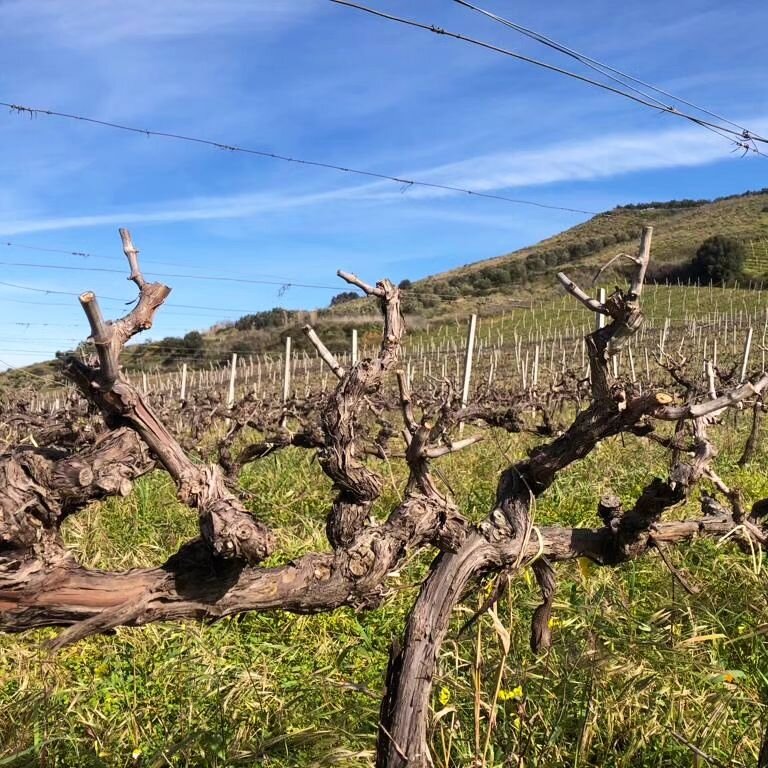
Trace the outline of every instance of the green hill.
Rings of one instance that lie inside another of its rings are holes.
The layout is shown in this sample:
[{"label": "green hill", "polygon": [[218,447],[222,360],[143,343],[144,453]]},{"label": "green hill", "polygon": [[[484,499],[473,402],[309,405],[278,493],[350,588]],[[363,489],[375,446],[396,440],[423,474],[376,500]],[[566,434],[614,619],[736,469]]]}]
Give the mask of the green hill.
[{"label": "green hill", "polygon": [[[744,242],[748,256],[744,279],[760,280],[768,275],[768,189],[712,201],[676,201],[620,207],[594,217],[586,222],[526,248],[449,271],[413,283],[407,309],[431,316],[447,310],[452,314],[472,307],[487,315],[501,310],[511,295],[521,299],[536,297],[553,290],[557,271],[567,271],[569,275],[588,283],[600,266],[622,251],[634,252],[642,228],[648,224],[654,227],[652,251],[653,261],[650,279],[674,278],[693,258],[700,243],[718,233]],[[600,278],[607,283],[619,278],[620,261]]]}]

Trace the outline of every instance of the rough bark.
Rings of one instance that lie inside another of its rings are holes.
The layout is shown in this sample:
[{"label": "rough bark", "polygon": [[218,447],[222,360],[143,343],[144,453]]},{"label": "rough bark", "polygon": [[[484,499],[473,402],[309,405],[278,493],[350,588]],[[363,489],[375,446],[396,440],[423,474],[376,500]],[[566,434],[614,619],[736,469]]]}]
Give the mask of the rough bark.
[{"label": "rough bark", "polygon": [[269,555],[274,546],[274,538],[268,527],[253,517],[235,495],[226,487],[221,471],[216,465],[200,466],[193,463],[138,390],[119,374],[119,356],[125,343],[134,335],[151,327],[154,314],[170,292],[170,288],[159,283],[146,283],[139,269],[138,254],[127,230],[120,230],[126,256],[131,269],[130,278],[139,288],[139,299],[134,309],[121,319],[108,323],[102,318],[95,294],[88,292],[81,295],[80,300],[91,326],[92,337],[99,357],[99,367],[90,367],[73,357],[68,360],[64,370],[83,394],[99,408],[109,426],[126,426],[136,431],[177,484],[179,500],[198,511],[202,538],[217,557],[241,559],[249,563],[257,563]]},{"label": "rough bark", "polygon": [[384,374],[395,366],[399,358],[400,344],[405,328],[400,308],[399,289],[387,280],[380,281],[374,289],[349,273],[339,272],[339,276],[360,288],[367,294],[378,298],[385,319],[380,350],[376,359],[361,361],[345,374],[320,415],[326,443],[318,456],[321,465],[334,484],[337,493],[332,509],[327,517],[326,530],[329,541],[333,547],[348,546],[364,526],[372,504],[381,495],[382,479],[361,461],[357,440],[358,418],[362,409],[367,407],[366,399],[380,387]]},{"label": "rough bark", "polygon": [[0,551],[34,551],[38,548],[60,547],[59,528],[64,519],[93,501],[113,495],[125,496],[131,491],[132,481],[150,470],[153,465],[146,450],[136,435],[124,429],[104,433],[90,446],[75,454],[58,449],[23,446],[0,458],[0,487],[4,488],[0,501]]},{"label": "rough bark", "polygon": [[751,429],[742,454],[738,461],[739,466],[744,466],[754,459],[759,442],[763,410],[763,402],[761,397],[758,397],[753,405],[752,416]]}]

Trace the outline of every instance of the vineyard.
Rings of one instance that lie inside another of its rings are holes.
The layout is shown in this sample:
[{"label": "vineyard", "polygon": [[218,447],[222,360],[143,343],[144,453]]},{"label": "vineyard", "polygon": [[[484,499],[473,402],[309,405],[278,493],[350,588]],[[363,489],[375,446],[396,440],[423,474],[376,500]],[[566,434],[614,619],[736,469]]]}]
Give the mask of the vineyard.
[{"label": "vineyard", "polygon": [[626,280],[624,287],[592,288],[560,272],[550,294],[492,317],[473,317],[409,333],[400,307],[409,289],[339,271],[341,280],[363,292],[379,309],[378,332],[354,333],[346,354],[335,353],[306,325],[300,352],[288,336],[283,355],[235,354],[226,366],[181,364],[176,372],[121,369],[120,356],[129,340],[151,327],[171,288],[145,279],[129,232],[121,230],[123,248],[139,300],[123,319],[106,320],[92,291],[79,296],[91,336],[80,352],[61,361],[67,386],[47,380],[4,396],[1,419],[3,497],[0,501],[0,687],[0,765],[171,765],[584,766],[768,765],[766,610],[763,552],[768,542],[768,483],[761,437],[768,309],[760,282],[740,287],[644,284],[652,256],[652,228],[647,226],[618,269],[602,271],[594,281]]}]

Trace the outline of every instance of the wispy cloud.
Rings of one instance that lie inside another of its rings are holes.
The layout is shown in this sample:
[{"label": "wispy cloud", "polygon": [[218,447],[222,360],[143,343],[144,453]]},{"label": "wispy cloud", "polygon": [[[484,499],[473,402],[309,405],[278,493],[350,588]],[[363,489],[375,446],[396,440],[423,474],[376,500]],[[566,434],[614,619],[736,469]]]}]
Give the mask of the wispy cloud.
[{"label": "wispy cloud", "polygon": [[143,206],[137,209],[123,208],[107,212],[83,215],[44,217],[0,221],[0,235],[13,235],[60,230],[119,225],[174,223],[215,220],[245,219],[295,208],[316,206],[354,195],[354,189],[340,189],[301,195],[274,194],[246,194],[176,200],[152,206]]},{"label": "wispy cloud", "polygon": [[[524,197],[535,197],[529,190],[560,182],[589,182],[643,171],[707,165],[730,158],[727,142],[715,135],[692,127],[650,132],[616,133],[578,142],[556,143],[541,149],[493,153],[400,174],[404,177],[493,193],[514,190],[526,190]],[[200,197],[94,213],[65,216],[47,216],[0,220],[0,236],[100,226],[248,219],[293,209],[321,209],[331,203],[373,202],[380,203],[418,199],[442,198],[455,194],[445,190],[417,186],[409,187],[405,193],[393,183],[382,181],[338,188],[305,194],[244,192],[236,195]],[[768,131],[768,118],[759,118],[748,121],[755,131]],[[750,158],[733,158],[732,162],[750,162]],[[434,217],[434,209],[425,210],[424,216]]]},{"label": "wispy cloud", "polygon": [[[609,134],[574,142],[558,143],[534,150],[497,152],[407,173],[402,175],[434,183],[470,188],[486,192],[534,187],[561,182],[591,181],[642,171],[706,165],[731,158],[729,144],[721,137],[696,127],[653,131]],[[415,186],[408,194],[422,198],[450,195],[450,192]],[[768,131],[768,118],[762,117],[747,122],[755,132]],[[381,196],[390,197],[397,194],[377,184],[376,188],[382,190]],[[758,162],[763,159],[748,157],[744,162],[754,159]]]}]

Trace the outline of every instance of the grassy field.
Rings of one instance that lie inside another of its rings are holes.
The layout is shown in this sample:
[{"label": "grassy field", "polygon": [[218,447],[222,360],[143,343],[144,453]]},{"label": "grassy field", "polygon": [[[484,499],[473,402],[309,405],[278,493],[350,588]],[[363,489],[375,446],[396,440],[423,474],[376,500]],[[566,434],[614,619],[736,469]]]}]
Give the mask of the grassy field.
[{"label": "grassy field", "polygon": [[[724,543],[700,542],[674,550],[673,560],[701,590],[697,596],[686,595],[655,556],[614,569],[597,569],[580,563],[561,568],[553,623],[554,645],[548,654],[535,658],[528,649],[529,617],[539,598],[528,576],[517,578],[499,604],[496,622],[486,615],[469,634],[459,637],[456,631],[477,600],[461,607],[443,651],[434,691],[432,741],[437,766],[664,766],[707,765],[686,743],[690,743],[720,766],[754,765],[768,711],[768,592],[761,564]],[[296,766],[371,765],[380,695],[390,639],[399,632],[429,558],[413,560],[392,584],[392,597],[383,608],[361,615],[345,609],[328,616],[247,615],[208,626],[192,623],[117,630],[112,636],[92,638],[52,656],[42,645],[53,629],[0,638],[0,766]],[[80,560],[91,567],[124,568],[157,564],[197,531],[194,515],[176,502],[168,477],[158,472],[140,481],[130,497],[95,505],[67,523],[66,538]],[[309,453],[289,450],[250,466],[242,478],[251,508],[280,533],[279,561],[324,546],[323,519],[331,497],[330,485]],[[628,436],[605,441],[589,458],[565,471],[536,507],[536,522],[597,525],[596,500],[610,487],[629,504],[653,475],[666,473],[665,451]],[[466,516],[479,520],[490,510],[498,471],[523,454],[534,438],[495,432],[468,452],[438,462],[439,477],[450,486]],[[730,417],[710,434],[721,451],[715,466],[725,481],[744,490],[746,503],[768,496],[764,451],[744,470],[734,465],[745,440],[746,413],[735,427]],[[383,515],[397,500],[405,469],[395,460],[378,511]],[[676,517],[697,513],[692,507],[674,510]]]}]

